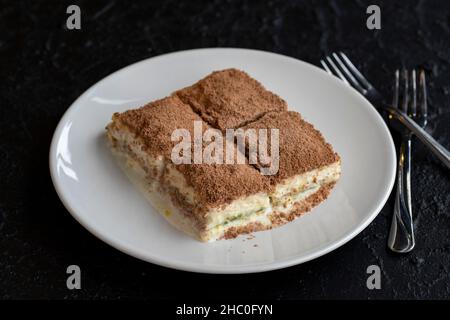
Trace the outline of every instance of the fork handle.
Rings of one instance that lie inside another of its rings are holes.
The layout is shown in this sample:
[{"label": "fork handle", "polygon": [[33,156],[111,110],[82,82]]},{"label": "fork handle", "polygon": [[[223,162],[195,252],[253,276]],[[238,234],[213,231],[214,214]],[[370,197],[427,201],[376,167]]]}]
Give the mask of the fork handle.
[{"label": "fork handle", "polygon": [[386,109],[393,114],[397,119],[417,136],[445,165],[450,170],[450,152],[438,142],[414,121],[402,111],[387,106]]},{"label": "fork handle", "polygon": [[409,134],[403,136],[401,146],[399,152],[399,156],[397,180],[397,188],[395,198],[395,203],[394,210],[388,242],[388,246],[393,252],[404,253],[411,251],[415,245],[411,198],[411,135]]}]

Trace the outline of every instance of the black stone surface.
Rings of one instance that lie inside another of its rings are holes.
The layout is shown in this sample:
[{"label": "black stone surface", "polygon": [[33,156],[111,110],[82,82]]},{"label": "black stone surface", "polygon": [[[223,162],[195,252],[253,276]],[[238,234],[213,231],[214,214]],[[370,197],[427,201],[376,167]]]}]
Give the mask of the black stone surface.
[{"label": "black stone surface", "polygon": [[[390,96],[393,70],[401,66],[425,68],[428,73],[431,117],[428,129],[443,144],[450,148],[450,3],[446,1],[254,1],[179,1],[149,2],[114,1],[108,2],[82,1],[1,1],[0,6],[0,201],[0,298],[71,299],[127,299],[231,297],[239,298],[298,299],[347,298],[362,299],[397,298],[408,299],[450,298],[450,173],[418,142],[414,142],[413,163],[413,204],[416,213],[417,247],[411,254],[394,255],[385,248],[393,203],[392,196],[374,222],[353,240],[328,255],[301,265],[268,273],[244,275],[205,275],[175,271],[143,262],[116,251],[93,236],[76,222],[64,208],[53,189],[48,170],[48,152],[52,134],[62,114],[81,93],[106,75],[133,62],[161,54],[185,49],[216,46],[252,48],[276,52],[317,64],[321,56],[335,50],[344,50],[385,94]],[[80,5],[82,13],[82,30],[66,31],[66,7],[71,3]],[[66,287],[66,266],[76,264],[82,268],[82,290],[69,291]],[[366,9],[369,4],[377,4],[381,7],[382,30],[371,31],[366,28]],[[366,268],[372,264],[380,265],[382,272],[382,290],[366,289]]]}]

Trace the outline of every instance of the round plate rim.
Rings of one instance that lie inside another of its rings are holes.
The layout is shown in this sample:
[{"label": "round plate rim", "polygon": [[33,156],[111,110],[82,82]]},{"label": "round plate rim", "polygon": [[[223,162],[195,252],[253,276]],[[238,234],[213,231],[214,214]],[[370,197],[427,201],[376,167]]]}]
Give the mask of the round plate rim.
[{"label": "round plate rim", "polygon": [[242,48],[218,47],[185,50],[168,53],[140,60],[124,67],[106,76],[92,85],[76,99],[64,113],[59,122],[52,137],[49,155],[49,166],[51,179],[57,194],[65,207],[73,217],[79,223],[93,235],[114,248],[126,254],[147,262],[174,269],[191,272],[215,274],[236,274],[255,273],[281,269],[307,262],[322,256],[342,246],[355,237],[361,232],[376,218],[388,199],[394,185],[395,179],[396,157],[395,146],[390,132],[384,120],[368,100],[355,90],[336,78],[330,76],[328,80],[333,81],[360,101],[371,115],[380,122],[381,127],[386,135],[391,153],[390,180],[381,200],[371,214],[349,233],[324,248],[297,258],[289,258],[281,261],[258,263],[243,266],[201,265],[181,261],[171,262],[165,260],[159,256],[151,256],[147,253],[124,246],[115,239],[99,232],[90,226],[88,222],[83,219],[70,204],[69,200],[62,191],[62,187],[57,177],[55,159],[57,141],[65,124],[71,113],[75,111],[79,102],[87,96],[103,82],[116,75],[150,61],[178,55],[199,53],[209,51],[224,51],[235,52],[239,51],[254,54],[270,55],[278,59],[288,59],[295,63],[302,64],[308,68],[313,68],[317,72],[327,73],[313,64],[291,57],[276,53],[259,50]]}]

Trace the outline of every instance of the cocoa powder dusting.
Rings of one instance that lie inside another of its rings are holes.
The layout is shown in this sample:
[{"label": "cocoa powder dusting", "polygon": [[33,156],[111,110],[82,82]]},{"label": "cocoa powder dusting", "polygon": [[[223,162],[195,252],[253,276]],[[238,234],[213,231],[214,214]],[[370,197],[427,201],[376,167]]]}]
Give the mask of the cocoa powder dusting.
[{"label": "cocoa powder dusting", "polygon": [[177,169],[182,172],[189,185],[193,187],[202,205],[209,207],[215,207],[220,205],[229,203],[239,198],[260,192],[269,192],[271,189],[270,182],[266,177],[262,175],[254,168],[246,164],[235,164],[231,165],[225,164],[182,164],[177,166]]},{"label": "cocoa powder dusting", "polygon": [[277,95],[267,90],[256,80],[252,78],[246,73],[240,70],[234,69],[225,69],[227,70],[216,71],[189,87],[179,90],[174,93],[184,102],[188,104],[206,121],[213,126],[222,130],[236,128],[255,120],[270,111],[282,111],[287,110],[287,105],[285,101]]},{"label": "cocoa powder dusting", "polygon": [[[279,169],[277,174],[269,177],[274,185],[282,180],[293,176],[299,174],[334,163],[340,159],[337,153],[334,152],[332,146],[326,142],[322,134],[309,123],[302,119],[299,113],[292,111],[287,111],[276,113],[268,113],[258,120],[243,127],[245,129],[260,129],[268,129],[269,134],[271,129],[279,129]],[[270,137],[268,137],[268,145],[270,151]]]},{"label": "cocoa powder dusting", "polygon": [[193,112],[191,108],[176,97],[169,97],[154,101],[140,108],[126,111],[122,113],[115,113],[113,117],[113,121],[119,121],[130,129],[137,137],[141,138],[146,147],[146,151],[152,154],[161,155],[169,159],[171,154],[172,148],[178,143],[171,140],[172,132],[176,129],[185,129],[189,131],[192,137],[194,136],[194,121],[203,121],[197,114]]}]

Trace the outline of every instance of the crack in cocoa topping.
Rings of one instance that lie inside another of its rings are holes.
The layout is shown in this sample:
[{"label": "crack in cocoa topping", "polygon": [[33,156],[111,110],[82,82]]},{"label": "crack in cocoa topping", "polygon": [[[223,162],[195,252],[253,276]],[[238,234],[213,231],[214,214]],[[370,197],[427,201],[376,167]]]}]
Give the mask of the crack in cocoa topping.
[{"label": "crack in cocoa topping", "polygon": [[216,71],[189,87],[179,90],[174,93],[184,102],[188,104],[206,121],[213,126],[222,130],[240,127],[255,120],[270,111],[282,111],[287,110],[287,105],[285,101],[277,95],[265,89],[263,85],[243,71],[231,68],[226,70]]}]

